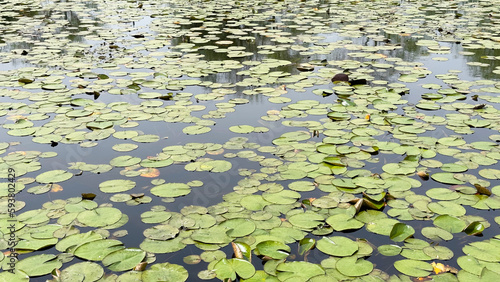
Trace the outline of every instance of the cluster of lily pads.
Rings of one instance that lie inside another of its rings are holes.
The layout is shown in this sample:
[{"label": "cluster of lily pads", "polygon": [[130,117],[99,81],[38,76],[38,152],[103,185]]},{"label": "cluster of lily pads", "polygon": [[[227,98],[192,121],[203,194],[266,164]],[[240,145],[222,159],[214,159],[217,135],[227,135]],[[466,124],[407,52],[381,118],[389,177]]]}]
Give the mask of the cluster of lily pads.
[{"label": "cluster of lily pads", "polygon": [[[500,3],[493,1],[249,1],[222,1],[168,1],[47,2],[7,3],[1,13],[3,24],[1,61],[10,65],[0,72],[0,114],[3,132],[17,141],[0,143],[0,238],[1,281],[24,281],[52,275],[53,281],[175,281],[219,279],[225,281],[342,281],[431,279],[435,281],[497,281],[500,277],[500,236],[494,233],[500,222],[491,212],[500,208],[500,170],[495,167],[500,159],[499,78],[464,80],[461,72],[443,64],[458,53],[466,59],[485,49],[492,52],[466,65],[474,70],[481,68],[500,75],[498,25],[500,21]],[[49,201],[38,208],[29,198],[48,193],[53,196],[78,177],[91,177],[117,170],[121,176],[99,182],[97,189],[109,202],[89,192]],[[227,174],[238,179],[233,187],[223,187],[222,202],[205,206],[188,204],[194,191],[204,191],[208,183],[196,177],[207,173]],[[20,255],[14,273],[8,272],[9,198],[7,175],[10,168],[16,172],[16,250]],[[119,155],[101,163],[84,157],[69,163],[56,151],[63,146],[107,150],[104,140],[113,140],[112,150]],[[149,210],[140,214],[143,238],[128,246],[120,240],[131,226],[124,206],[150,205]],[[261,117],[247,111],[244,123],[220,126],[262,97],[268,110]],[[183,132],[173,142],[169,132],[154,134],[142,132],[155,123]],[[164,179],[161,175],[180,165],[193,179]],[[425,81],[438,69],[416,61],[413,56],[428,56],[446,70]],[[366,84],[330,81],[339,72]],[[394,257],[393,267],[375,262],[378,256]],[[42,152],[29,149],[33,142],[56,148]],[[196,273],[188,271],[191,265],[203,262],[206,270]],[[229,136],[224,143],[209,142],[219,132]],[[136,187],[142,177],[153,178],[144,190]],[[139,147],[149,144],[161,144],[146,154]],[[47,161],[62,163],[63,169],[48,169]],[[185,256],[173,263],[165,253]],[[463,239],[462,254],[452,243]],[[178,209],[171,203],[188,203]],[[265,135],[270,142],[258,141]]]}]

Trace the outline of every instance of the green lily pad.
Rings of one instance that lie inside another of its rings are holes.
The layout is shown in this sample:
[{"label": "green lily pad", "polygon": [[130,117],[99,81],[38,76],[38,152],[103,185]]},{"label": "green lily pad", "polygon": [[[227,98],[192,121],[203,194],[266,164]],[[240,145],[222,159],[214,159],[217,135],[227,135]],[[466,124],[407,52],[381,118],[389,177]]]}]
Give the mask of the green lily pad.
[{"label": "green lily pad", "polygon": [[278,264],[276,268],[279,281],[283,281],[288,280],[293,277],[299,277],[300,281],[306,281],[313,277],[320,275],[325,274],[325,271],[320,265],[308,262],[302,261],[295,261],[291,262],[285,262]]},{"label": "green lily pad", "polygon": [[272,193],[266,192],[262,194],[262,197],[267,201],[271,203],[280,204],[292,204],[296,202],[301,196],[300,194],[294,191],[288,190],[283,190],[276,193]]},{"label": "green lily pad", "polygon": [[107,255],[115,251],[125,248],[121,242],[117,240],[107,239],[99,240],[88,242],[79,246],[79,247],[75,249],[74,254],[76,256],[88,260],[96,261],[100,261]]},{"label": "green lily pad", "polygon": [[67,267],[61,271],[61,280],[66,281],[80,281],[91,282],[99,280],[104,274],[104,270],[99,264],[92,262],[80,262]]},{"label": "green lily pad", "polygon": [[475,221],[471,223],[464,229],[464,232],[469,235],[478,235],[482,233],[484,231],[485,227],[481,222]]},{"label": "green lily pad", "polygon": [[472,256],[479,260],[489,262],[500,262],[500,244],[498,244],[498,240],[494,239],[487,240],[478,242],[473,242],[463,247],[462,250],[466,255]]},{"label": "green lily pad", "polygon": [[132,166],[139,163],[141,160],[141,158],[124,155],[125,156],[121,156],[114,158],[110,161],[110,165],[117,167],[125,167]]},{"label": "green lily pad", "polygon": [[249,219],[235,218],[234,219],[230,219],[221,223],[220,226],[224,227],[228,229],[227,234],[228,235],[232,237],[243,237],[250,234],[255,231],[256,227],[255,223]]},{"label": "green lily pad", "polygon": [[218,262],[214,265],[213,271],[215,271],[218,278],[222,280],[228,279],[228,278],[232,280],[236,280],[237,275],[243,279],[247,279],[251,277],[255,274],[255,269],[253,265],[249,262],[245,260],[236,258],[231,259],[227,259],[223,258]]},{"label": "green lily pad", "polygon": [[444,214],[439,216],[434,219],[433,224],[438,227],[443,229],[451,233],[457,233],[462,232],[467,225],[466,225],[465,221],[462,220],[454,216]]},{"label": "green lily pad", "polygon": [[256,249],[257,250],[259,254],[264,255],[270,257],[274,259],[284,259],[290,255],[291,248],[285,244],[281,242],[277,241],[272,241],[268,240],[270,241],[264,241],[257,244]]},{"label": "green lily pad", "polygon": [[99,188],[102,192],[107,193],[115,193],[124,192],[134,188],[137,185],[134,181],[122,179],[117,179],[115,180],[108,180],[103,182],[99,184]]},{"label": "green lily pad", "polygon": [[428,246],[423,249],[423,252],[427,255],[433,259],[440,260],[447,260],[451,259],[454,255],[452,251],[448,248],[443,246]]},{"label": "green lily pad", "polygon": [[304,238],[299,241],[299,254],[302,255],[303,255],[310,250],[314,248],[316,244],[316,240],[312,238]]},{"label": "green lily pad", "polygon": [[56,183],[65,181],[71,178],[73,175],[72,173],[62,170],[51,170],[38,175],[35,180],[40,183],[45,183],[43,184],[52,183]]},{"label": "green lily pad", "polygon": [[337,236],[331,237],[325,237],[317,242],[317,248],[321,251],[327,254],[335,256],[344,257],[350,256],[356,252],[359,247],[355,242],[345,237]]},{"label": "green lily pad", "polygon": [[320,225],[324,220],[323,216],[320,215],[316,213],[308,211],[304,212],[306,213],[300,213],[293,215],[288,219],[291,224],[299,228],[304,229],[311,229],[316,227]]},{"label": "green lily pad", "polygon": [[400,254],[402,250],[403,249],[399,246],[395,245],[382,245],[377,248],[377,249],[382,255],[387,256],[395,256]]},{"label": "green lily pad", "polygon": [[51,254],[40,254],[23,259],[16,263],[16,268],[24,272],[31,277],[45,275],[52,272],[55,269],[59,269],[62,265],[61,261],[59,261],[55,255]]},{"label": "green lily pad", "polygon": [[337,270],[344,275],[349,276],[356,277],[365,275],[369,273],[373,270],[374,266],[371,262],[355,256],[347,257],[342,258],[337,261],[336,266]]},{"label": "green lily pad", "polygon": [[178,197],[186,195],[190,193],[192,188],[188,185],[184,183],[166,183],[164,184],[158,185],[152,188],[150,191],[153,195],[160,197]]},{"label": "green lily pad", "polygon": [[409,237],[413,235],[415,232],[414,228],[412,226],[402,223],[396,223],[393,227],[390,233],[390,237],[393,241],[397,242],[401,242],[405,240]]},{"label": "green lily pad", "polygon": [[337,215],[333,215],[326,219],[326,222],[336,231],[352,230],[361,228],[366,224],[346,214],[335,214]]},{"label": "green lily pad", "polygon": [[146,252],[140,249],[136,248],[125,248],[113,252],[109,254],[103,258],[102,262],[106,267],[112,271],[122,271],[129,270],[133,268],[143,260],[146,255]]},{"label": "green lily pad", "polygon": [[236,133],[246,134],[247,133],[253,132],[255,128],[253,126],[247,125],[236,125],[238,126],[233,126],[229,127],[229,130]]},{"label": "green lily pad", "polygon": [[433,227],[423,227],[421,231],[422,235],[431,240],[436,241],[443,240],[448,241],[452,239],[453,239],[453,234],[441,228]]},{"label": "green lily pad", "polygon": [[88,226],[93,227],[103,227],[114,224],[120,220],[122,216],[122,214],[120,210],[116,208],[108,207],[101,207],[91,210],[86,210],[80,213],[77,217],[78,221]]},{"label": "green lily pad", "polygon": [[429,263],[421,261],[408,259],[404,259],[404,260],[395,261],[394,266],[397,270],[406,275],[416,277],[423,277],[427,276],[432,272],[433,268]]},{"label": "green lily pad", "polygon": [[454,177],[454,173],[442,172],[444,173],[435,173],[431,175],[431,178],[436,181],[442,183],[453,185],[462,184],[466,183]]},{"label": "green lily pad", "polygon": [[189,276],[188,272],[183,266],[166,262],[167,263],[160,263],[154,264],[148,269],[142,273],[141,280],[144,281],[177,281],[182,282],[187,280]]}]

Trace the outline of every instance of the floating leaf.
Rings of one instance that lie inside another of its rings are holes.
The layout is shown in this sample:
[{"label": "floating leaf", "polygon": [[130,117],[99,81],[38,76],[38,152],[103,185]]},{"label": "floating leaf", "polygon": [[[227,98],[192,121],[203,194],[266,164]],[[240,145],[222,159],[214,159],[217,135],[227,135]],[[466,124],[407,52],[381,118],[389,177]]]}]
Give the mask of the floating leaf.
[{"label": "floating leaf", "polygon": [[62,170],[51,170],[53,171],[48,171],[38,175],[35,180],[40,183],[51,183],[62,182],[67,180],[70,179],[73,175],[72,173]]},{"label": "floating leaf", "polygon": [[401,242],[405,240],[409,237],[413,235],[415,232],[414,228],[412,226],[404,224],[405,223],[396,223],[393,227],[390,233],[390,237],[393,241],[397,242]]},{"label": "floating leaf", "polygon": [[260,255],[264,255],[270,257],[274,259],[283,259],[289,256],[291,249],[290,247],[283,243],[278,241],[264,241],[257,244],[256,249]]},{"label": "floating leaf", "polygon": [[146,255],[146,252],[140,249],[134,248],[123,248],[125,249],[118,250],[109,254],[103,258],[102,263],[106,266],[112,271],[122,271],[129,270],[133,268],[143,260]]},{"label": "floating leaf", "polygon": [[104,271],[102,267],[98,264],[93,262],[81,262],[68,266],[67,268],[63,269],[60,276],[62,281],[96,281],[100,279],[104,275]]},{"label": "floating leaf", "polygon": [[236,258],[231,259],[227,259],[223,258],[218,262],[214,265],[214,270],[216,274],[219,279],[223,280],[227,279],[236,280],[236,275],[244,279],[247,279],[251,277],[255,274],[255,269],[253,265],[249,262],[245,260]]},{"label": "floating leaf", "polygon": [[304,254],[312,249],[313,249],[316,244],[316,240],[312,238],[304,238],[299,241],[299,253],[300,255],[304,255]]},{"label": "floating leaf", "polygon": [[433,267],[428,263],[422,261],[407,259],[403,260],[399,260],[394,263],[394,267],[399,271],[404,274],[415,277],[424,277],[428,275],[433,271]]},{"label": "floating leaf", "polygon": [[355,256],[347,257],[342,258],[337,261],[336,266],[337,270],[344,275],[356,277],[365,275],[371,272],[374,267],[372,263],[366,260],[359,258]]},{"label": "floating leaf", "polygon": [[122,215],[121,211],[118,209],[110,207],[101,207],[91,210],[86,210],[78,214],[77,218],[79,222],[88,226],[93,227],[104,227],[113,224],[117,222],[121,219]]},{"label": "floating leaf", "polygon": [[484,230],[485,229],[484,225],[481,222],[475,221],[471,223],[464,229],[464,232],[469,235],[477,235],[481,234]]},{"label": "floating leaf", "polygon": [[41,276],[52,272],[52,270],[60,268],[62,264],[55,255],[49,254],[40,254],[23,259],[16,263],[16,268],[17,268],[23,271],[28,275],[32,277],[35,276]]},{"label": "floating leaf", "polygon": [[337,236],[331,237],[325,237],[317,242],[317,248],[321,251],[327,254],[335,256],[343,257],[350,256],[355,253],[359,249],[358,244],[355,242],[345,237]]},{"label": "floating leaf", "polygon": [[141,277],[142,281],[177,281],[182,282],[187,280],[189,276],[188,272],[183,266],[166,262],[167,263],[158,263],[151,266],[151,268],[143,272]]}]

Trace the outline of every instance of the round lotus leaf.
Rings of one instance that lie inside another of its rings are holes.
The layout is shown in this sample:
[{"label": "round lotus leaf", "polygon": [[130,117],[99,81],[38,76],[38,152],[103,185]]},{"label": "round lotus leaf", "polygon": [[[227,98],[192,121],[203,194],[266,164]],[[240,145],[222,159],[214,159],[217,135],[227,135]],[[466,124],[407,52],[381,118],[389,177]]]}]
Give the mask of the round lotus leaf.
[{"label": "round lotus leaf", "polygon": [[442,183],[453,185],[462,184],[466,183],[454,177],[455,174],[453,173],[444,172],[442,173],[435,173],[431,175],[431,178],[436,181]]},{"label": "round lotus leaf", "polygon": [[218,225],[226,228],[229,230],[225,233],[232,237],[243,237],[250,234],[255,231],[256,227],[255,223],[252,221],[248,219],[238,218],[233,218],[235,219],[230,219],[223,222]]},{"label": "round lotus leaf", "polygon": [[101,261],[104,257],[113,252],[124,248],[123,243],[117,240],[107,239],[103,239],[85,243],[76,248],[74,252],[74,255],[83,259],[94,261]]},{"label": "round lotus leaf", "polygon": [[3,282],[9,282],[13,281],[20,282],[28,282],[30,279],[28,275],[25,272],[18,269],[14,269],[13,272],[8,271],[4,271],[0,273],[0,281]]},{"label": "round lotus leaf", "polygon": [[245,209],[253,211],[258,211],[263,210],[264,207],[273,204],[263,199],[264,198],[260,195],[249,195],[242,198],[241,199],[240,203]]},{"label": "round lotus leaf", "polygon": [[137,144],[125,143],[121,143],[123,144],[119,144],[113,145],[112,149],[119,152],[126,152],[134,150],[138,148],[139,147]]},{"label": "round lotus leaf", "polygon": [[138,164],[141,160],[141,158],[124,155],[125,156],[121,156],[114,158],[110,161],[110,165],[117,167],[125,167],[132,166]]},{"label": "round lotus leaf", "polygon": [[101,207],[91,210],[86,210],[80,213],[77,217],[78,221],[81,223],[91,227],[103,227],[114,224],[120,220],[122,216],[122,214],[120,210],[116,208],[110,207]]},{"label": "round lotus leaf", "polygon": [[109,180],[102,182],[99,184],[99,188],[102,192],[107,193],[115,193],[124,192],[132,189],[137,185],[134,181],[122,179],[117,179],[115,180]]},{"label": "round lotus leaf", "polygon": [[307,181],[296,181],[289,184],[288,183],[288,188],[295,191],[302,192],[313,191],[315,188],[315,186],[313,182]]},{"label": "round lotus leaf", "polygon": [[293,179],[293,180],[297,179],[301,179],[307,176],[307,172],[303,170],[295,169],[287,169],[287,170],[280,172],[280,176],[284,179]]},{"label": "round lotus leaf", "polygon": [[253,126],[247,125],[236,125],[238,126],[233,126],[229,127],[229,130],[235,133],[239,133],[244,134],[248,133],[253,132],[255,128]]},{"label": "round lotus leaf", "polygon": [[203,134],[208,132],[211,131],[211,128],[207,126],[199,125],[195,125],[191,126],[188,126],[183,129],[183,133],[190,135],[194,135]]},{"label": "round lotus leaf", "polygon": [[28,275],[33,277],[34,276],[41,276],[50,273],[55,269],[59,269],[62,265],[61,261],[59,261],[55,255],[51,254],[41,254],[39,255],[35,255],[21,260],[16,263],[16,268],[24,272]]},{"label": "round lotus leaf", "polygon": [[438,143],[449,146],[460,146],[466,144],[466,140],[465,142],[462,138],[456,137],[443,137],[438,140]]},{"label": "round lotus leaf", "polygon": [[389,236],[390,235],[394,225],[400,222],[396,220],[389,218],[381,218],[383,219],[378,219],[373,221],[366,224],[366,229],[371,232],[374,233],[382,235]]},{"label": "round lotus leaf", "polygon": [[137,136],[140,134],[136,131],[130,130],[127,130],[123,131],[118,131],[114,133],[113,132],[113,137],[117,138],[118,139],[129,139]]},{"label": "round lotus leaf", "polygon": [[454,173],[460,172],[464,172],[468,170],[468,169],[466,166],[458,164],[452,163],[445,163],[447,164],[443,164],[441,167],[442,170],[448,172],[456,172]]},{"label": "round lotus leaf", "polygon": [[84,243],[103,239],[101,235],[91,231],[85,233],[75,234],[68,236],[59,241],[56,245],[56,249],[60,252],[68,252],[72,253],[73,252],[75,247],[84,244]]},{"label": "round lotus leaf", "polygon": [[288,190],[283,190],[281,191],[276,193],[272,193],[266,192],[262,194],[262,197],[267,201],[271,203],[284,205],[285,204],[292,204],[296,202],[301,196],[300,194],[294,191]]},{"label": "round lotus leaf", "polygon": [[446,215],[441,215],[435,218],[433,222],[434,225],[447,231],[451,233],[458,233],[463,231],[466,227],[466,222],[456,217],[449,215],[444,214]]},{"label": "round lotus leaf", "polygon": [[61,225],[53,224],[48,224],[50,225],[45,225],[31,229],[30,234],[32,238],[39,239],[47,239],[54,238],[53,232],[54,234],[54,232],[62,227]]},{"label": "round lotus leaf", "polygon": [[338,271],[344,275],[348,276],[352,276],[354,277],[366,275],[372,271],[374,267],[372,263],[356,256],[352,256],[350,257],[346,257],[339,259],[336,263],[336,267]]},{"label": "round lotus leaf", "polygon": [[472,256],[477,259],[482,261],[491,262],[500,262],[500,245],[496,239],[487,240],[478,242],[473,242],[463,247],[462,250],[465,254]]},{"label": "round lotus leaf", "polygon": [[144,230],[143,235],[147,238],[155,240],[166,240],[174,238],[179,233],[179,229],[173,226],[165,224],[161,224]]},{"label": "round lotus leaf", "polygon": [[448,241],[452,239],[453,239],[453,234],[441,228],[433,227],[423,227],[421,231],[422,235],[431,240],[436,241],[443,240]]},{"label": "round lotus leaf", "polygon": [[481,275],[482,270],[485,268],[484,262],[480,261],[478,261],[475,257],[468,255],[464,256],[462,256],[458,258],[457,259],[457,263],[462,269],[475,275]]},{"label": "round lotus leaf", "polygon": [[112,271],[122,271],[129,270],[133,268],[138,264],[143,261],[144,257],[146,256],[146,252],[140,249],[136,248],[124,248],[111,253],[106,256],[102,261],[103,265],[108,266],[106,267]]},{"label": "round lotus leaf", "polygon": [[423,252],[427,255],[433,259],[438,260],[447,260],[451,259],[454,255],[452,251],[448,248],[443,246],[428,246],[423,249]]},{"label": "round lotus leaf", "polygon": [[133,137],[132,140],[136,142],[143,143],[151,143],[156,142],[160,140],[160,138],[158,135],[150,134],[143,134],[145,135],[141,135]]},{"label": "round lotus leaf", "polygon": [[413,173],[414,171],[415,173],[415,168],[410,166],[406,166],[396,163],[389,163],[385,165],[381,168],[386,172],[392,174],[400,174],[404,175]]},{"label": "round lotus leaf", "polygon": [[500,170],[498,169],[483,169],[478,172],[482,177],[489,179],[500,179]]},{"label": "round lotus leaf", "polygon": [[433,267],[429,263],[421,261],[408,259],[404,259],[404,260],[395,261],[394,266],[397,270],[406,275],[416,277],[423,277],[427,276],[433,271]]},{"label": "round lotus leaf", "polygon": [[174,163],[174,160],[171,158],[165,159],[153,158],[149,158],[141,161],[140,164],[142,167],[149,168],[154,168],[165,167],[170,165]]},{"label": "round lotus leaf", "polygon": [[288,218],[288,221],[293,225],[301,229],[311,229],[315,228],[324,222],[324,217],[316,213],[309,211],[304,212],[306,213],[299,213],[295,214]]},{"label": "round lotus leaf", "polygon": [[221,226],[217,226],[217,225],[210,228],[204,229],[195,230],[191,236],[192,239],[199,242],[209,244],[223,244],[228,243],[232,240],[227,234],[227,228]]},{"label": "round lotus leaf", "polygon": [[264,241],[259,243],[256,247],[256,251],[261,255],[264,255],[270,257],[274,259],[282,259],[286,258],[290,254],[291,248],[287,245],[281,242],[268,240],[269,241]]},{"label": "round lotus leaf", "polygon": [[357,251],[359,247],[357,243],[345,237],[337,236],[331,237],[325,237],[317,242],[317,248],[324,253],[335,256],[344,257],[350,256]]},{"label": "round lotus leaf", "polygon": [[40,174],[35,178],[37,182],[46,184],[49,183],[53,183],[62,182],[67,180],[71,178],[73,175],[72,173],[62,170],[51,170]]},{"label": "round lotus leaf", "polygon": [[197,264],[201,262],[201,257],[198,255],[189,255],[185,257],[184,256],[183,261],[184,263],[192,265]]},{"label": "round lotus leaf", "polygon": [[236,275],[244,279],[247,279],[251,277],[255,274],[255,269],[253,265],[249,262],[245,260],[237,258],[229,259],[223,258],[215,264],[213,270],[216,274],[219,279],[223,280],[230,279],[235,282],[236,278]]},{"label": "round lotus leaf", "polygon": [[453,202],[444,201],[441,201],[437,202],[432,202],[427,205],[427,206],[431,211],[441,215],[448,214],[446,215],[459,216],[465,215],[466,211],[464,207],[460,205]]},{"label": "round lotus leaf", "polygon": [[364,226],[364,222],[362,222],[354,218],[350,215],[344,214],[338,214],[330,216],[326,220],[326,222],[336,231],[353,230],[362,228]]},{"label": "round lotus leaf", "polygon": [[185,248],[186,246],[182,241],[184,238],[178,236],[172,239],[168,240],[154,240],[147,238],[140,244],[140,248],[145,251],[151,253],[171,253],[176,252]]},{"label": "round lotus leaf", "polygon": [[188,271],[181,265],[174,264],[168,263],[162,263],[154,264],[147,270],[142,273],[142,281],[175,281],[182,282],[187,280],[189,276]]},{"label": "round lotus leaf", "polygon": [[166,183],[154,187],[149,191],[154,195],[160,197],[178,197],[183,196],[188,194],[192,191],[191,190],[190,186],[184,183]]},{"label": "round lotus leaf", "polygon": [[225,172],[231,169],[232,167],[232,163],[228,161],[222,160],[214,160],[210,161],[204,162],[200,164],[200,169],[204,171],[217,172]]},{"label": "round lotus leaf", "polygon": [[400,254],[402,250],[403,249],[399,246],[395,245],[382,245],[377,248],[378,252],[385,256],[395,256]]},{"label": "round lotus leaf", "polygon": [[320,265],[304,261],[298,261],[286,262],[280,263],[278,260],[278,264],[276,268],[279,281],[284,281],[294,279],[291,277],[297,277],[301,280],[298,281],[307,281],[312,278],[316,276],[325,274],[325,271]]},{"label": "round lotus leaf", "polygon": [[87,281],[91,282],[99,280],[104,274],[104,270],[99,264],[92,262],[81,262],[69,266],[61,271],[61,281],[83,281],[87,282]]},{"label": "round lotus leaf", "polygon": [[431,198],[438,200],[452,200],[460,198],[460,194],[452,190],[444,188],[433,188],[426,191],[426,195],[430,197]]},{"label": "round lotus leaf", "polygon": [[159,210],[157,211],[148,211],[141,214],[141,220],[145,223],[160,223],[165,221],[171,218],[172,214],[169,212]]}]

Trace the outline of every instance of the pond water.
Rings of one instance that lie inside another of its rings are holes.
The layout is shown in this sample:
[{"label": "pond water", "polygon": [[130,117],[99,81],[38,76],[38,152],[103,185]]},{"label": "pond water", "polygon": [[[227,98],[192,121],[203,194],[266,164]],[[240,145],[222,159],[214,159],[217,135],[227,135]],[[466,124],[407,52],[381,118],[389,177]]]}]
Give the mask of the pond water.
[{"label": "pond water", "polygon": [[[493,1],[229,1],[96,1],[12,1],[1,3],[0,56],[0,213],[1,281],[228,281],[385,281],[499,281],[500,277],[500,180],[500,132],[500,34],[500,3]],[[341,73],[348,79],[333,80]]]}]

